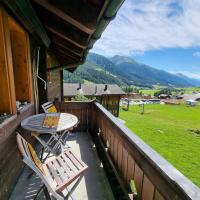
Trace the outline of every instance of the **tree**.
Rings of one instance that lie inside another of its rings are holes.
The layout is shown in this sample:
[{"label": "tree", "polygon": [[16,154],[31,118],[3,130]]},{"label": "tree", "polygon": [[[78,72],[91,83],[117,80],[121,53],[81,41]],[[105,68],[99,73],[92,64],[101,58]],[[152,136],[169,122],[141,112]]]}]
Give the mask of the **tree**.
[{"label": "tree", "polygon": [[83,95],[81,94],[77,94],[76,96],[72,98],[72,101],[89,101],[89,99]]},{"label": "tree", "polygon": [[154,96],[158,97],[158,96],[162,94],[171,95],[172,93],[172,91],[175,91],[169,88],[165,88],[163,89],[158,91],[154,93]]}]

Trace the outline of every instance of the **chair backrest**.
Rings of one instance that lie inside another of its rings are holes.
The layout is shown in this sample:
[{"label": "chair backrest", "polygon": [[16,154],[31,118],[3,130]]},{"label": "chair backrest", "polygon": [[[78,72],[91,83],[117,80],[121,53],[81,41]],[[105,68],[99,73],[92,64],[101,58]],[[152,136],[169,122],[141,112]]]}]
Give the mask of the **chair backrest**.
[{"label": "chair backrest", "polygon": [[50,101],[48,102],[47,102],[43,104],[42,103],[42,107],[45,113],[56,113],[57,111],[57,110],[54,104]]},{"label": "chair backrest", "polygon": [[31,144],[29,143],[18,133],[17,136],[17,141],[19,149],[24,159],[25,159],[36,166],[37,169],[43,174],[45,174],[44,169],[43,171],[42,163],[39,159],[36,152]]},{"label": "chair backrest", "polygon": [[60,200],[64,200],[64,199],[61,195],[56,192],[56,188],[50,182],[45,174],[45,173],[43,169],[43,165],[39,159],[34,149],[31,144],[29,144],[18,132],[17,135],[17,141],[19,149],[23,157],[23,161],[39,176],[47,188],[53,195],[56,199]]}]

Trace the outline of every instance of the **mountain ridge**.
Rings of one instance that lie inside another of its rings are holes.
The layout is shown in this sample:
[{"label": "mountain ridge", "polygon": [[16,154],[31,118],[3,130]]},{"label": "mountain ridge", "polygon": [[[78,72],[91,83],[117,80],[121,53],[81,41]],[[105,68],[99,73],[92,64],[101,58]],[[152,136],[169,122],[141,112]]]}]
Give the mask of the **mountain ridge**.
[{"label": "mountain ridge", "polygon": [[200,80],[193,79],[181,74],[173,74],[166,71],[157,69],[153,67],[140,63],[133,59],[129,57],[117,55],[110,58],[94,53],[91,53],[87,55],[86,63],[80,66],[71,76],[69,72],[64,72],[64,80],[67,82],[73,82],[77,81],[82,82],[87,81],[91,82],[98,83],[118,84],[119,86],[132,85],[146,87],[152,87],[153,85],[157,85],[175,87],[181,87],[200,86]]}]

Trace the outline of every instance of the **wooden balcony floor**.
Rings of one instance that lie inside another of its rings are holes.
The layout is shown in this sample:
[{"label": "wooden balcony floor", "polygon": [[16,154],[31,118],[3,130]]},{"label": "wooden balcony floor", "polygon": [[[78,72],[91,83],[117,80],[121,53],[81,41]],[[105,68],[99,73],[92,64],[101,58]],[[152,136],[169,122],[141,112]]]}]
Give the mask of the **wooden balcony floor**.
[{"label": "wooden balcony floor", "polygon": [[[110,200],[114,199],[111,189],[98,156],[91,138],[89,134],[84,132],[76,133],[76,137],[71,137],[68,143],[74,153],[86,163],[89,167],[85,174],[84,178],[81,181],[73,193],[77,200],[79,199],[82,200],[101,200],[105,199]],[[25,167],[23,172],[19,178],[15,187],[11,195],[10,200],[24,200],[22,199],[29,200],[34,199],[38,189],[42,184],[40,179],[34,174],[30,179],[26,178],[31,171],[28,167]]]}]

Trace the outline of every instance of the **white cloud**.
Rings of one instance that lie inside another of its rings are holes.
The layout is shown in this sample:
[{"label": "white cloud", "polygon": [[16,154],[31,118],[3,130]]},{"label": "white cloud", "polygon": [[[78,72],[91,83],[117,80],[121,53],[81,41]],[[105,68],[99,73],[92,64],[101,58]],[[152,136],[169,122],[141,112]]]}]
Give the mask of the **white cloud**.
[{"label": "white cloud", "polygon": [[177,72],[175,73],[180,73],[186,76],[191,78],[198,79],[200,80],[200,73],[195,72],[195,73],[187,71],[179,71],[181,72]]},{"label": "white cloud", "polygon": [[196,52],[194,52],[193,55],[194,56],[200,57],[200,52],[198,51]]},{"label": "white cloud", "polygon": [[103,34],[101,39],[96,43],[93,49],[94,52],[110,56],[117,54],[126,55],[131,55],[135,53],[166,48],[171,48],[180,47],[185,48],[200,45],[200,0],[142,0],[126,0],[119,11],[117,16],[109,25]]}]

